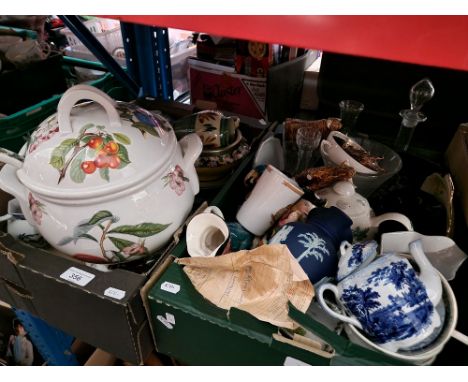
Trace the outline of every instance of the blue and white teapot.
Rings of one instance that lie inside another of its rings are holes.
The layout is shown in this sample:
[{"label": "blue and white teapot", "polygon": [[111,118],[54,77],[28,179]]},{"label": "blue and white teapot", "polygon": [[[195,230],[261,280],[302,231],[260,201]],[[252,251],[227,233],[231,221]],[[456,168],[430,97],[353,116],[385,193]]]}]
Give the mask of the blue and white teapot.
[{"label": "blue and white teapot", "polygon": [[[427,259],[423,251],[421,241],[417,240],[409,244],[410,253],[421,271],[417,275],[407,258],[396,254],[387,254],[377,259],[366,266],[359,267],[335,285],[328,283],[318,288],[317,297],[320,304],[325,311],[332,316],[342,321],[353,325],[362,330],[373,342],[390,351],[406,350],[416,347],[431,335],[438,328],[442,325],[442,320],[435,308],[442,298],[442,287],[440,276]],[[334,311],[328,306],[324,299],[324,293],[328,290],[333,293],[346,314],[341,314]]]}]

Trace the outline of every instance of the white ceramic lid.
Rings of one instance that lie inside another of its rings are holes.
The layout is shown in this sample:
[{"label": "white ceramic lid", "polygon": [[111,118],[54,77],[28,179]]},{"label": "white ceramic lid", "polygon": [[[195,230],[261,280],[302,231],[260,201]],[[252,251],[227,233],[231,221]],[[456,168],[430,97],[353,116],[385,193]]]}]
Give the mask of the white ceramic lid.
[{"label": "white ceramic lid", "polygon": [[331,187],[320,190],[316,192],[316,196],[321,199],[326,199],[327,203],[327,206],[335,206],[351,217],[355,217],[370,212],[370,206],[366,198],[355,192],[355,186],[350,182],[342,181],[336,183]]},{"label": "white ceramic lid", "polygon": [[[57,113],[45,120],[33,134],[26,149],[24,163],[17,173],[20,180],[29,189],[45,195],[66,199],[92,197],[131,187],[158,171],[173,154],[177,143],[175,135],[168,121],[133,104],[117,102],[101,91],[91,86],[77,85],[65,92],[59,103]],[[80,100],[91,100],[92,102],[76,105]]]}]

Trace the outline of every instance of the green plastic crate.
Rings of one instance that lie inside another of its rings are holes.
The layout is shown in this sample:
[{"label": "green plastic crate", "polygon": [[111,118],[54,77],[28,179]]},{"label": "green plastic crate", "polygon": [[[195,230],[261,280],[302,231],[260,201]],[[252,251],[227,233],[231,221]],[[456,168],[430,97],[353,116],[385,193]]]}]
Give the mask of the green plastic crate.
[{"label": "green plastic crate", "polygon": [[[44,120],[49,116],[56,112],[57,106],[62,94],[59,94],[6,117],[0,119],[0,147],[6,148],[13,151],[18,152],[24,144],[29,134]],[[92,85],[100,89],[108,94],[113,98],[121,100],[130,100],[130,95],[111,74],[105,74],[104,76],[90,83]]]},{"label": "green plastic crate", "polygon": [[[158,352],[168,355],[187,365],[281,365],[294,363],[314,365],[407,365],[405,363],[352,343],[347,338],[332,331],[311,317],[297,310],[291,304],[289,308],[289,316],[303,327],[318,336],[336,351],[333,355],[318,352],[296,341],[289,340],[281,334],[277,327],[265,322],[260,321],[248,313],[232,308],[228,311],[219,308],[208,301],[196,290],[179,264],[172,262],[173,258],[187,257],[185,236],[183,238],[166,260],[155,272],[147,286],[147,312],[151,321],[155,345]],[[242,163],[237,170],[210,204],[220,207],[227,218],[234,216],[238,205],[244,200],[243,185],[244,177],[251,167],[255,153],[251,153]]]}]

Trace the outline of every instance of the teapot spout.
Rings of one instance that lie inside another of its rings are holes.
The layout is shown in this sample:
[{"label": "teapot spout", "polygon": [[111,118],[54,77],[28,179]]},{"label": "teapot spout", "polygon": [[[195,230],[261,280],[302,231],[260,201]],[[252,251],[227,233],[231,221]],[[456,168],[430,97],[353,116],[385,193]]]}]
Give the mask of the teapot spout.
[{"label": "teapot spout", "polygon": [[410,252],[413,258],[416,262],[419,267],[420,271],[419,278],[424,285],[427,291],[428,296],[434,307],[439,303],[442,297],[442,285],[440,277],[436,270],[429,261],[426,256],[423,249],[421,240],[417,240],[410,243],[409,246]]}]

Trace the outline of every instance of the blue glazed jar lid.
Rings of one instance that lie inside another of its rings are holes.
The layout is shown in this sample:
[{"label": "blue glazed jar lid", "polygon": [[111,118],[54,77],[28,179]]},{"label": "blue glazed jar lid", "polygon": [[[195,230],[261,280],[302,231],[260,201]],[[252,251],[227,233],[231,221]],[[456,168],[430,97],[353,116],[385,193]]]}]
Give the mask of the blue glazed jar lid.
[{"label": "blue glazed jar lid", "polygon": [[319,227],[329,235],[338,247],[344,240],[352,242],[353,237],[351,227],[353,222],[346,214],[336,207],[333,206],[328,208],[324,207],[316,207],[310,211],[307,217],[307,224],[315,225]]}]

